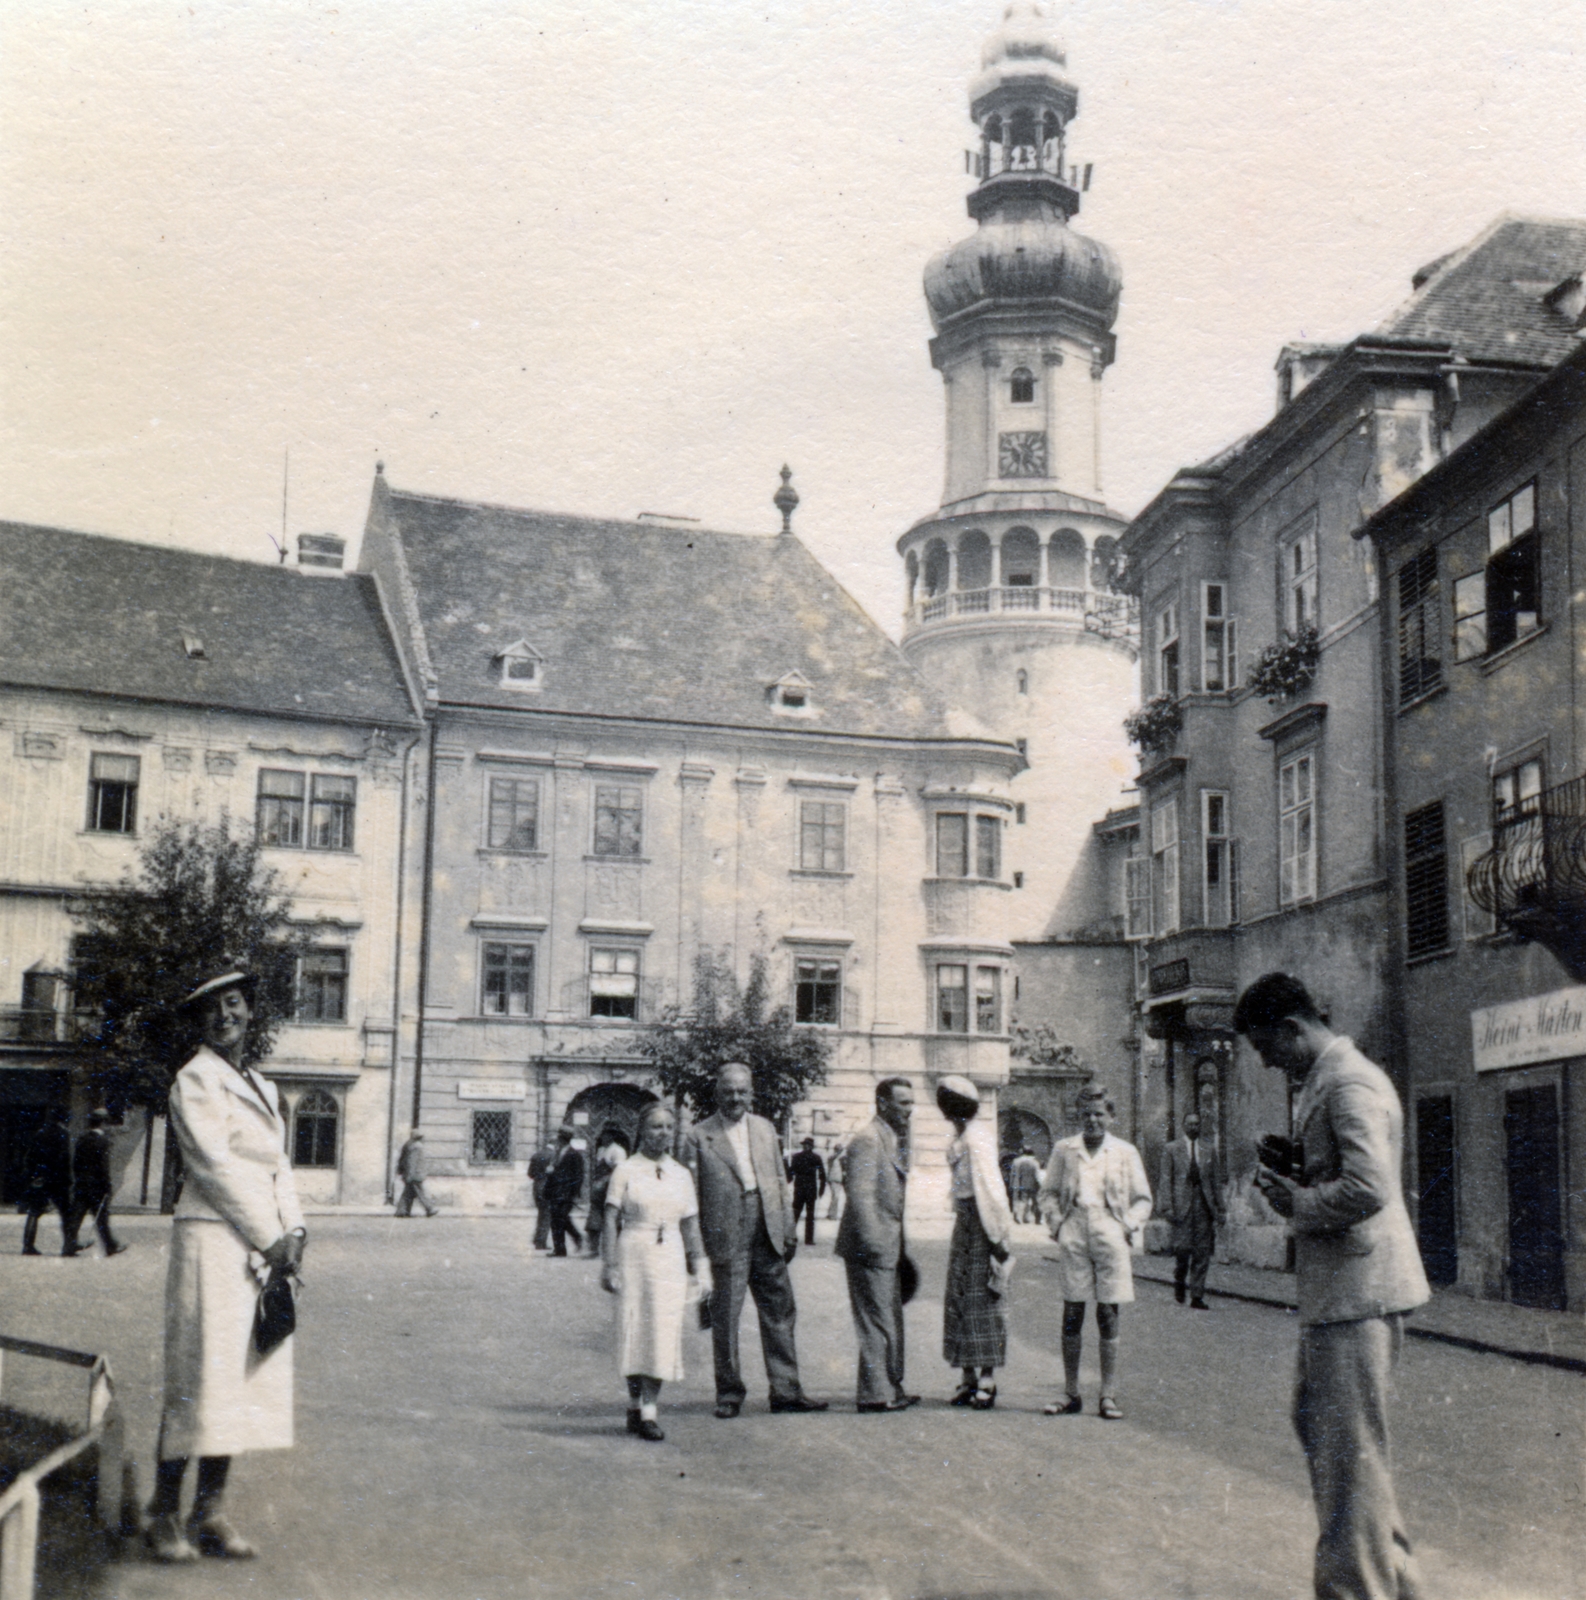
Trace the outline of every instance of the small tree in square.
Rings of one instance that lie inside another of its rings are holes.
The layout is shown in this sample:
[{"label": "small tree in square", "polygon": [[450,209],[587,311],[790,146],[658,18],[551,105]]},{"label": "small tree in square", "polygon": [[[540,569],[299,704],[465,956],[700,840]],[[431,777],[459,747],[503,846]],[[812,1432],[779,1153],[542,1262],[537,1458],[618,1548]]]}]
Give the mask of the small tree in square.
[{"label": "small tree in square", "polygon": [[714,1111],[715,1074],[726,1062],[739,1061],[751,1068],[755,1086],[754,1111],[782,1127],[793,1107],[826,1079],[831,1048],[829,1039],[813,1028],[795,1026],[788,1006],[769,1007],[768,965],[763,955],[752,956],[748,983],[740,988],[724,956],[703,952],[695,959],[691,1007],[667,1006],[639,1040],[639,1050],[650,1063],[660,1090],[671,1098],[680,1115],[685,1106],[696,1120]]},{"label": "small tree in square", "polygon": [[78,929],[74,984],[76,1008],[90,1015],[86,1040],[98,1050],[97,1085],[103,1098],[164,1114],[170,1082],[198,1043],[194,1023],[174,1009],[202,973],[233,960],[260,977],[243,1058],[248,1065],[266,1058],[292,1006],[292,970],[307,941],[291,927],[291,903],[276,872],[264,864],[257,839],[233,835],[224,818],[218,825],[164,820],[158,823],[140,852],[137,865],[114,886],[84,891],[69,907]]}]

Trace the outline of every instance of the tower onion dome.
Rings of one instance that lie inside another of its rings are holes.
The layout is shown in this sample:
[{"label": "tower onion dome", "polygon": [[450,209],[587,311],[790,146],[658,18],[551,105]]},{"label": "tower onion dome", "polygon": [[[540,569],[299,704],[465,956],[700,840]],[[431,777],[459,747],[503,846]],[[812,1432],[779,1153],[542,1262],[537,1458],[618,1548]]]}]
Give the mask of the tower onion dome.
[{"label": "tower onion dome", "polygon": [[1027,0],[1016,0],[1005,9],[1003,25],[987,39],[982,51],[982,74],[971,86],[971,102],[976,105],[991,89],[1012,79],[1026,80],[1039,76],[1075,95],[1076,91],[1065,75],[1066,52],[1051,32],[1043,7]]},{"label": "tower onion dome", "polygon": [[1072,309],[1104,331],[1110,329],[1118,313],[1122,282],[1118,259],[1108,247],[1052,217],[1015,220],[1001,215],[985,218],[976,233],[931,259],[924,272],[924,289],[934,329],[938,330],[957,313],[987,302],[1057,302]]}]

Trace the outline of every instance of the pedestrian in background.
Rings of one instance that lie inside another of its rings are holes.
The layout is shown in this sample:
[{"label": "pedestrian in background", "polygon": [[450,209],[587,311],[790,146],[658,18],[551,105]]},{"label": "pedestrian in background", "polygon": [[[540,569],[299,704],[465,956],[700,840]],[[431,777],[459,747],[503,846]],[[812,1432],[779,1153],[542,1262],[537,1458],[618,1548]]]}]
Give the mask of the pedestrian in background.
[{"label": "pedestrian in background", "polygon": [[438,1209],[433,1203],[426,1189],[427,1159],[423,1132],[413,1129],[398,1155],[397,1174],[403,1181],[403,1189],[396,1206],[396,1216],[410,1217],[415,1199],[421,1204],[427,1217],[433,1217]]},{"label": "pedestrian in background", "polygon": [[1174,1297],[1182,1305],[1189,1295],[1191,1309],[1210,1309],[1204,1297],[1207,1271],[1215,1249],[1216,1228],[1226,1220],[1223,1205],[1215,1182],[1216,1156],[1214,1142],[1202,1138],[1199,1114],[1192,1111],[1184,1115],[1182,1137],[1171,1142],[1163,1152],[1158,1200],[1172,1228],[1171,1243],[1175,1258]]},{"label": "pedestrian in background", "polygon": [[802,1213],[805,1225],[805,1244],[811,1246],[815,1244],[815,1226],[818,1201],[825,1191],[827,1180],[825,1165],[816,1151],[814,1138],[805,1136],[799,1149],[788,1162],[788,1176],[792,1184],[793,1208],[793,1223],[796,1231]]},{"label": "pedestrian in background", "polygon": [[72,1214],[71,1151],[68,1108],[54,1107],[47,1111],[33,1136],[28,1153],[29,1185],[24,1201],[26,1214],[21,1253],[26,1256],[40,1256],[36,1241],[40,1218],[52,1207],[59,1214],[62,1230],[62,1256],[73,1256],[77,1250]]},{"label": "pedestrian in background", "polygon": [[905,1391],[904,1284],[905,1263],[903,1221],[908,1163],[907,1138],[913,1106],[913,1087],[905,1077],[889,1077],[875,1086],[876,1117],[850,1139],[845,1155],[846,1202],[834,1252],[844,1260],[851,1310],[859,1346],[855,1409],[862,1413],[901,1411],[919,1402],[919,1397]]},{"label": "pedestrian in background", "polygon": [[827,1182],[830,1198],[827,1214],[828,1220],[836,1220],[840,1217],[843,1199],[844,1171],[844,1147],[840,1144],[833,1144],[827,1160]]},{"label": "pedestrian in background", "polygon": [[721,1065],[715,1080],[715,1111],[686,1134],[680,1155],[694,1179],[699,1202],[701,1231],[712,1272],[711,1318],[717,1419],[728,1420],[738,1417],[747,1392],[740,1361],[739,1331],[745,1294],[752,1297],[757,1311],[772,1412],[823,1412],[828,1404],[803,1394],[796,1353],[796,1305],[787,1267],[798,1248],[784,1166],[773,1124],[752,1112],[753,1080],[749,1067],[738,1061]]},{"label": "pedestrian in background", "polygon": [[1256,1183],[1274,1211],[1292,1221],[1300,1331],[1292,1419],[1307,1460],[1320,1532],[1314,1562],[1314,1591],[1320,1600],[1412,1600],[1418,1591],[1410,1542],[1395,1498],[1388,1422],[1391,1376],[1402,1347],[1404,1314],[1431,1298],[1401,1187],[1403,1120],[1399,1098],[1387,1075],[1330,1026],[1301,981],[1280,971],[1260,977],[1236,1001],[1233,1023],[1270,1068],[1281,1071],[1300,1094],[1294,1110],[1297,1147],[1280,1136],[1263,1139]]},{"label": "pedestrian in background", "polygon": [[1091,1085],[1077,1096],[1082,1132],[1055,1144],[1040,1194],[1051,1232],[1057,1243],[1058,1281],[1064,1304],[1062,1334],[1065,1398],[1045,1406],[1046,1415],[1075,1414],[1082,1409],[1079,1381],[1086,1302],[1095,1301],[1100,1363],[1099,1416],[1110,1421],[1123,1418],[1115,1393],[1122,1305],[1133,1301],[1131,1254],[1152,1211],[1152,1197],[1141,1159],[1135,1147],[1109,1133],[1115,1107],[1105,1088]]},{"label": "pedestrian in background", "polygon": [[582,1250],[582,1236],[572,1220],[572,1211],[582,1191],[585,1167],[583,1154],[575,1145],[573,1129],[565,1126],[558,1130],[556,1160],[545,1183],[545,1201],[550,1213],[549,1221],[554,1257],[567,1257],[567,1239],[571,1238],[575,1254]]},{"label": "pedestrian in background", "polygon": [[[203,1042],[172,1083],[167,1115],[188,1176],[175,1212],[166,1290],[164,1399],[159,1430],[157,1474],[146,1540],[156,1560],[191,1563],[201,1555],[237,1559],[256,1554],[223,1514],[222,1505],[232,1457],[243,1451],[290,1448],[293,1443],[293,1337],[261,1354],[254,1335],[263,1275],[275,1278],[295,1273],[307,1239],[286,1149],[286,1130],[275,1086],[247,1064],[248,1033],[255,979],[238,968],[227,968],[199,982],[182,1005],[197,1014]],[[178,1519],[184,1473],[192,1456],[199,1457],[193,1507],[184,1529]]]},{"label": "pedestrian in background", "polygon": [[609,1123],[602,1131],[597,1141],[591,1167],[590,1195],[586,1223],[587,1253],[592,1257],[602,1255],[601,1242],[607,1191],[613,1173],[620,1164],[629,1158],[630,1152],[627,1141],[620,1128]]},{"label": "pedestrian in background", "polygon": [[1041,1167],[1029,1145],[1024,1145],[1012,1165],[1013,1211],[1016,1220],[1022,1223],[1034,1222],[1037,1218],[1039,1193],[1042,1175]]},{"label": "pedestrian in background", "polygon": [[536,1215],[536,1222],[533,1245],[537,1251],[549,1249],[550,1211],[546,1196],[547,1180],[556,1163],[557,1151],[555,1143],[544,1140],[530,1159],[528,1169]]},{"label": "pedestrian in background", "polygon": [[[1000,1285],[1010,1259],[1009,1242],[1014,1219],[1001,1182],[994,1131],[979,1115],[979,1091],[969,1078],[950,1074],[938,1081],[936,1097],[939,1110],[956,1131],[946,1150],[951,1177],[950,1195],[955,1215],[944,1294],[943,1359],[962,1371],[962,1382],[949,1404],[987,1411],[996,1403],[995,1369],[1005,1365],[1007,1338]],[[993,1290],[993,1262],[1003,1269],[996,1274],[999,1287]]]},{"label": "pedestrian in background", "polygon": [[639,1152],[630,1158],[626,1154],[610,1175],[604,1200],[602,1287],[618,1296],[618,1367],[628,1389],[627,1430],[643,1439],[657,1443],[666,1437],[658,1422],[658,1398],[663,1382],[683,1379],[683,1333],[686,1309],[710,1289],[710,1271],[700,1234],[695,1186],[689,1171],[670,1154],[676,1120],[670,1107],[658,1101],[646,1107],[639,1122]]},{"label": "pedestrian in background", "polygon": [[96,1232],[107,1256],[120,1255],[127,1247],[114,1238],[109,1220],[112,1193],[111,1140],[105,1128],[110,1119],[108,1109],[96,1108],[89,1113],[87,1130],[78,1138],[73,1155],[73,1213],[69,1234],[73,1251],[83,1249],[79,1239],[81,1225],[87,1216],[92,1215]]}]

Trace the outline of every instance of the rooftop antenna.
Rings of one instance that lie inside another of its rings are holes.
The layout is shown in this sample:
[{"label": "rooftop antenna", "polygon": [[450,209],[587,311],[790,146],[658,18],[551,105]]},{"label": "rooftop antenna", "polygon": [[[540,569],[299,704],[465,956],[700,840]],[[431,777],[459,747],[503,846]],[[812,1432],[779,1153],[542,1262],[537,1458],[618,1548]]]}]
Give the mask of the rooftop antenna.
[{"label": "rooftop antenna", "polygon": [[278,551],[279,563],[285,565],[288,555],[287,531],[288,519],[289,464],[289,446],[284,448],[283,457],[283,484],[281,536],[279,540],[267,532],[267,536]]}]

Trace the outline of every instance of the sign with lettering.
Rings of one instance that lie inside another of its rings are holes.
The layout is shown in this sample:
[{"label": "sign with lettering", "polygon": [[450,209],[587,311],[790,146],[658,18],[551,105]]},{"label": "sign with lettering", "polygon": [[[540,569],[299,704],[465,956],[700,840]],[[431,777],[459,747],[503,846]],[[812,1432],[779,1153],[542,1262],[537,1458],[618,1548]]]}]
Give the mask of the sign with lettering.
[{"label": "sign with lettering", "polygon": [[1586,986],[1576,986],[1471,1012],[1474,1066],[1478,1072],[1506,1069],[1586,1054]]},{"label": "sign with lettering", "polygon": [[527,1084],[524,1080],[487,1079],[483,1080],[459,1080],[457,1086],[458,1097],[467,1100],[525,1100],[527,1096]]}]

